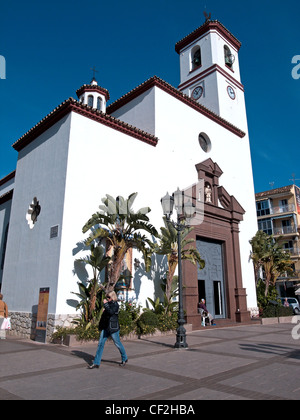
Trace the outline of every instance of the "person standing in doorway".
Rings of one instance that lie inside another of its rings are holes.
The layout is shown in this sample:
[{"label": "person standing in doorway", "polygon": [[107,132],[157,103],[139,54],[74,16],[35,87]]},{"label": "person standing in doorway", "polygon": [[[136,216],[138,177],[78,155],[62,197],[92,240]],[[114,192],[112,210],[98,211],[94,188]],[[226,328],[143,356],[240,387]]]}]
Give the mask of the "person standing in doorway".
[{"label": "person standing in doorway", "polygon": [[0,339],[6,339],[6,331],[4,328],[3,330],[1,329],[4,319],[8,317],[8,309],[7,305],[3,300],[3,296],[4,295],[0,294]]},{"label": "person standing in doorway", "polygon": [[119,350],[122,358],[120,366],[125,366],[128,361],[127,355],[124,347],[120,340],[119,331],[120,330],[118,317],[119,309],[119,305],[117,301],[117,296],[115,292],[107,293],[106,297],[103,301],[104,307],[104,311],[100,320],[99,329],[101,332],[97,351],[92,365],[89,366],[89,369],[99,368],[101,361],[102,355],[106,341],[109,336],[113,339],[114,343]]}]

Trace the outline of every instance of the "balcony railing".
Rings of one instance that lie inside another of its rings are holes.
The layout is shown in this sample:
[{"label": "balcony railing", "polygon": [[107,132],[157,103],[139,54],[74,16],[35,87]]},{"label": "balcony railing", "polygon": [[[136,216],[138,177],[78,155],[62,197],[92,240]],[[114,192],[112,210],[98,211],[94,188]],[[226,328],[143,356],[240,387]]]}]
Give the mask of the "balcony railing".
[{"label": "balcony railing", "polygon": [[274,227],[273,232],[274,235],[281,235],[292,234],[296,234],[297,232],[297,228],[293,226],[287,226],[283,227]]},{"label": "balcony railing", "polygon": [[295,212],[295,206],[294,204],[290,204],[288,205],[275,207],[271,207],[270,210],[270,214],[274,214],[289,213]]},{"label": "balcony railing", "polygon": [[299,270],[295,270],[293,274],[294,275],[289,275],[286,273],[282,273],[278,278],[278,280],[284,280],[299,281],[300,277],[300,272]]},{"label": "balcony railing", "polygon": [[300,252],[300,249],[296,247],[292,247],[294,248],[284,248],[284,251],[288,252],[291,256],[299,256]]},{"label": "balcony railing", "polygon": [[266,216],[282,214],[287,213],[295,213],[296,209],[294,204],[288,204],[290,205],[271,207],[265,208],[258,210],[257,211],[257,215],[258,217],[262,217]]}]

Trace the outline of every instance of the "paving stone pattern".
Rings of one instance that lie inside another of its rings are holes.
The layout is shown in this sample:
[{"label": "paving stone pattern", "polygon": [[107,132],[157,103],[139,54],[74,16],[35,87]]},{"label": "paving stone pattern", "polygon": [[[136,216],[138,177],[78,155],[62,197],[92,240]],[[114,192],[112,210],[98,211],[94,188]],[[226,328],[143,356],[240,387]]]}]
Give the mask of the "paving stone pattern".
[{"label": "paving stone pattern", "polygon": [[87,363],[91,363],[97,347],[94,343],[71,348],[54,344],[43,344],[10,336],[5,340],[0,340],[0,400],[62,400],[151,401],[166,400],[178,402],[208,400],[300,400],[300,341],[292,337],[293,324],[255,325],[194,331],[187,333],[188,349],[174,349],[175,336],[171,335],[123,342],[130,360],[124,368],[119,367],[120,356],[118,351],[111,341],[106,344],[100,369],[88,370]]}]

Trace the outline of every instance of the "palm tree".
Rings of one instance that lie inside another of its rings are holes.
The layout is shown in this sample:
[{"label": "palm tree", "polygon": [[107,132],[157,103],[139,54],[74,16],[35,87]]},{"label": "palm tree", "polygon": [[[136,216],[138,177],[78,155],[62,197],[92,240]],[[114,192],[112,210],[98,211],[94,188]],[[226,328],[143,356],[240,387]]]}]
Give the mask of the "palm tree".
[{"label": "palm tree", "polygon": [[[177,231],[173,225],[164,217],[164,221],[165,227],[161,227],[160,244],[156,247],[155,252],[158,254],[167,256],[168,268],[165,289],[165,293],[168,300],[171,300],[173,279],[178,263],[178,237]],[[192,246],[186,247],[194,242],[194,239],[190,238],[186,238],[193,228],[188,227],[181,231],[181,257],[183,260],[187,260],[191,262],[195,265],[198,263],[201,270],[205,267],[205,261],[201,257],[197,249]]]},{"label": "palm tree", "polygon": [[110,257],[105,256],[105,252],[102,246],[95,246],[94,244],[90,244],[90,254],[83,258],[75,260],[91,267],[92,269],[92,276],[87,285],[82,283],[78,283],[79,289],[79,293],[75,293],[81,300],[78,305],[76,309],[82,308],[82,321],[86,324],[94,320],[101,307],[97,307],[98,295],[101,290],[103,290],[103,287],[100,282],[100,274],[102,270],[106,267],[110,260]]},{"label": "palm tree", "polygon": [[120,196],[115,199],[111,196],[107,194],[102,200],[103,205],[99,206],[100,211],[94,214],[83,227],[83,233],[92,230],[85,242],[88,246],[94,241],[100,242],[105,239],[107,250],[107,255],[111,257],[108,269],[108,281],[106,287],[106,293],[114,290],[115,286],[119,279],[122,271],[123,260],[128,250],[134,248],[142,252],[145,263],[146,271],[149,271],[151,264],[151,257],[153,250],[153,243],[146,235],[142,235],[140,231],[144,231],[155,237],[158,235],[155,227],[150,224],[147,214],[151,211],[149,207],[141,208],[136,214],[132,208],[133,203],[138,193],[133,193],[126,199]]},{"label": "palm tree", "polygon": [[265,283],[266,285],[265,294],[267,297],[270,285],[275,285],[277,280],[279,276],[286,272],[291,275],[293,275],[293,271],[292,266],[293,262],[290,258],[290,254],[284,250],[280,244],[278,243],[278,239],[276,239],[273,245],[268,252],[264,258],[263,262],[263,266],[265,273]]},{"label": "palm tree", "polygon": [[276,281],[280,275],[287,272],[293,276],[293,271],[292,267],[293,263],[290,258],[290,254],[283,249],[283,244],[280,244],[281,237],[276,238],[261,231],[258,231],[254,237],[249,241],[252,246],[252,250],[250,256],[254,265],[256,284],[257,285],[259,278],[259,271],[261,267],[264,271],[265,275],[265,296],[268,296],[269,289],[270,285],[275,285]]},{"label": "palm tree", "polygon": [[271,246],[273,241],[271,236],[260,230],[259,230],[253,238],[249,241],[252,247],[250,254],[250,259],[252,260],[254,269],[256,286],[257,286],[260,277],[259,274],[261,268],[263,264],[264,259],[268,252]]}]

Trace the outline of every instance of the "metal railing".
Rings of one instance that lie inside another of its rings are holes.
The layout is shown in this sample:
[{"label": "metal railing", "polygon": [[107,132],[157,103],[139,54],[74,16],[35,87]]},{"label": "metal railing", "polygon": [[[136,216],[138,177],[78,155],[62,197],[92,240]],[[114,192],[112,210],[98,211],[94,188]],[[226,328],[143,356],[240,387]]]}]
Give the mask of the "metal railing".
[{"label": "metal railing", "polygon": [[276,214],[287,213],[291,213],[295,212],[295,205],[293,204],[289,204],[289,205],[273,207],[270,208],[270,214]]},{"label": "metal railing", "polygon": [[297,227],[293,226],[285,226],[283,227],[274,227],[273,232],[274,235],[278,235],[293,234],[297,233]]}]

